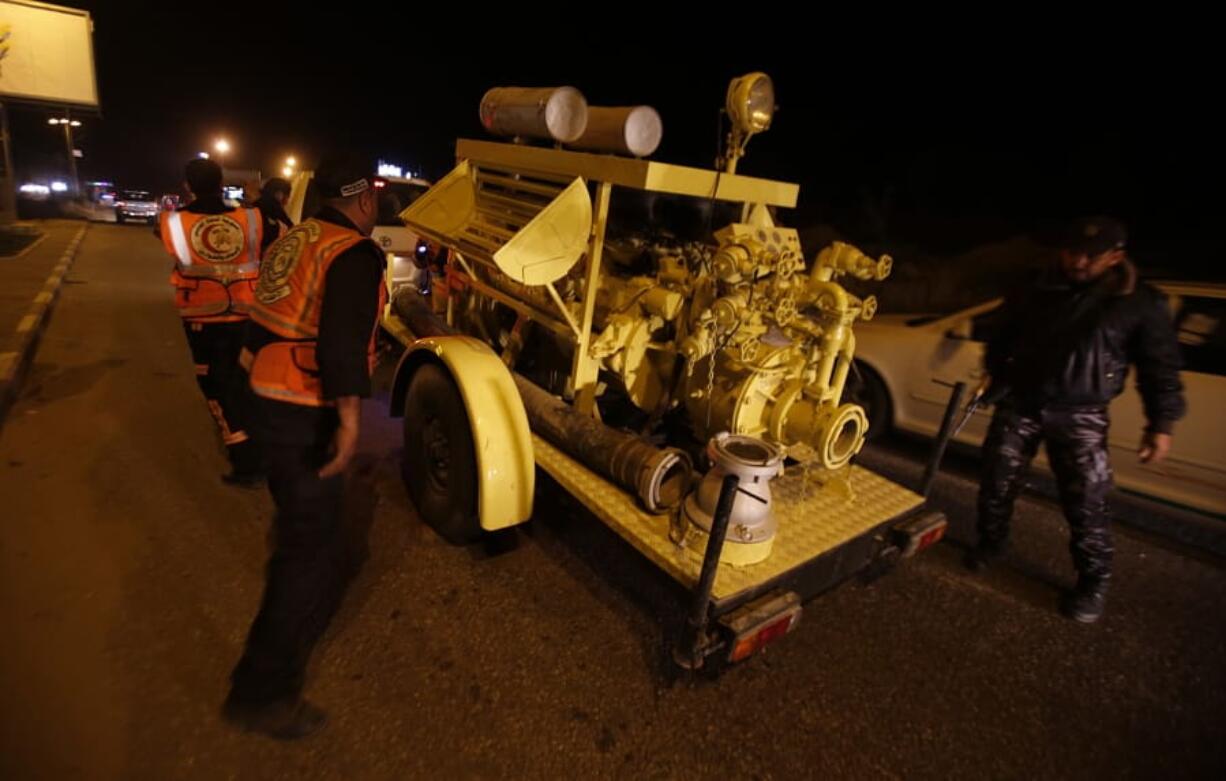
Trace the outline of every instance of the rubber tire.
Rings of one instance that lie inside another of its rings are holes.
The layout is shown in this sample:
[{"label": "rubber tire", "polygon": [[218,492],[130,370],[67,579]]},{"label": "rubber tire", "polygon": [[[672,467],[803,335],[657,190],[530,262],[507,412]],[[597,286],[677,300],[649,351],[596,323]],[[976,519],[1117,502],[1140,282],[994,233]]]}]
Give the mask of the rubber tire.
[{"label": "rubber tire", "polygon": [[404,414],[404,452],[402,462],[402,477],[420,517],[448,542],[461,545],[476,541],[482,533],[477,513],[477,473],[474,444],[468,417],[458,387],[445,369],[437,364],[429,363],[420,367],[412,377],[406,394]]},{"label": "rubber tire", "polygon": [[866,441],[873,441],[888,433],[892,426],[892,412],[889,392],[879,374],[861,361],[855,361],[855,369],[848,375],[843,401],[857,404],[864,408],[868,423]]}]

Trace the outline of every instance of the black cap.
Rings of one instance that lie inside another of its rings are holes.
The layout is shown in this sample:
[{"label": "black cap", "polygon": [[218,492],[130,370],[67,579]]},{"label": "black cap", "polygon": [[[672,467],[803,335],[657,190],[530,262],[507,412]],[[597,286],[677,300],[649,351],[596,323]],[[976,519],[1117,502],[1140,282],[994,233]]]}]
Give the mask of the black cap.
[{"label": "black cap", "polygon": [[1076,220],[1069,228],[1062,247],[1074,252],[1095,256],[1113,250],[1124,249],[1127,239],[1127,232],[1123,223],[1110,217],[1096,216]]},{"label": "black cap", "polygon": [[342,198],[351,197],[374,187],[375,167],[371,162],[359,156],[339,155],[325,158],[317,168],[313,178],[322,198]]}]

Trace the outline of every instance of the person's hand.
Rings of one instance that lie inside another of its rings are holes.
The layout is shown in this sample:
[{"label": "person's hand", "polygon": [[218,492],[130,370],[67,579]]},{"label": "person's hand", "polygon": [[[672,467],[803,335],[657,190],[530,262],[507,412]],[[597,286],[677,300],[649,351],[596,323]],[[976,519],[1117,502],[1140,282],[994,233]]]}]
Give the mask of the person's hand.
[{"label": "person's hand", "polygon": [[1172,435],[1163,433],[1147,432],[1143,434],[1138,453],[1139,461],[1144,464],[1156,464],[1162,462],[1170,451],[1172,440]]},{"label": "person's hand", "polygon": [[358,430],[356,426],[345,425],[343,421],[334,435],[334,454],[331,460],[320,469],[319,478],[326,479],[341,474],[347,469],[357,450],[358,438]]},{"label": "person's hand", "polygon": [[356,396],[339,397],[335,402],[338,414],[339,424],[334,436],[334,451],[332,459],[319,470],[319,478],[326,479],[341,474],[347,469],[356,452],[360,427],[360,399]]}]

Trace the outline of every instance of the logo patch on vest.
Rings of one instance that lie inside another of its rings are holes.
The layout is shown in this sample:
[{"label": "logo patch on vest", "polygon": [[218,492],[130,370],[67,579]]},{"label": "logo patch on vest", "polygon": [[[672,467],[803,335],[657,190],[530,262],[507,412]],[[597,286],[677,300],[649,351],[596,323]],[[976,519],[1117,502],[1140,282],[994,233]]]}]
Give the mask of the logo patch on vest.
[{"label": "logo patch on vest", "polygon": [[237,221],[227,215],[210,215],[197,222],[192,228],[189,240],[193,252],[211,263],[229,263],[235,261],[243,252],[245,240],[243,228]]},{"label": "logo patch on vest", "polygon": [[292,229],[269,247],[261,263],[258,283],[255,292],[255,297],[262,305],[271,305],[291,295],[291,288],[288,281],[302,256],[307,244],[318,241],[321,234],[318,224],[312,221],[306,221]]}]

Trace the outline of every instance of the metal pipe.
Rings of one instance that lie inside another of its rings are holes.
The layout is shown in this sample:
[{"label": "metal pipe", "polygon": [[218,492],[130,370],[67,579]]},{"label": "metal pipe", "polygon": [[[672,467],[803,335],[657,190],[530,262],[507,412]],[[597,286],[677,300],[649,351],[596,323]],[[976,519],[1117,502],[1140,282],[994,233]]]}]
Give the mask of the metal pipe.
[{"label": "metal pipe", "polygon": [[674,650],[674,659],[683,668],[693,670],[702,666],[705,647],[707,643],[706,635],[710,598],[725,540],[733,505],[738,491],[739,477],[734,473],[729,473],[723,478],[714,514],[698,582],[695,587],[690,611],[682,638]]},{"label": "metal pipe", "polygon": [[952,434],[952,430],[956,412],[960,408],[966,388],[966,383],[961,381],[954,384],[952,392],[944,414],[938,436],[923,475],[919,492],[926,500],[931,491],[940,464]]},{"label": "metal pipe", "polygon": [[855,346],[856,342],[853,329],[848,328],[845,338],[839,352],[842,359],[839,363],[833,379],[830,384],[830,399],[836,401],[841,400],[847,377],[854,358]]}]

